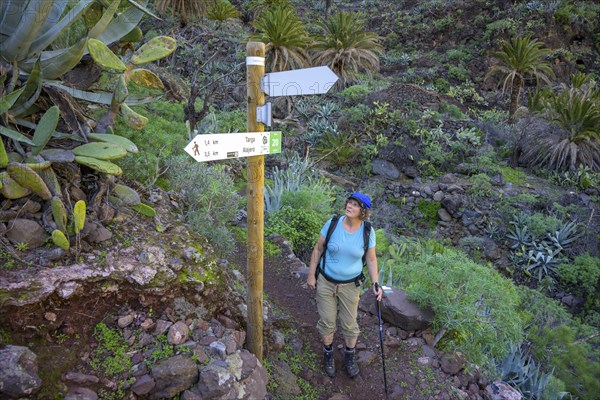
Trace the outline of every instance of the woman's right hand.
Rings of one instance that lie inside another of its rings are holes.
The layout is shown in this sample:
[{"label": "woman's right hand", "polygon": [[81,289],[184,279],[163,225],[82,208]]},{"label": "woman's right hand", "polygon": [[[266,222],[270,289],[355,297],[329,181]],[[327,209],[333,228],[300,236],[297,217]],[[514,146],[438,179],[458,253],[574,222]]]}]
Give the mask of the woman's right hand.
[{"label": "woman's right hand", "polygon": [[308,278],[307,279],[307,283],[308,287],[312,289],[316,289],[316,278],[313,274],[309,274]]}]

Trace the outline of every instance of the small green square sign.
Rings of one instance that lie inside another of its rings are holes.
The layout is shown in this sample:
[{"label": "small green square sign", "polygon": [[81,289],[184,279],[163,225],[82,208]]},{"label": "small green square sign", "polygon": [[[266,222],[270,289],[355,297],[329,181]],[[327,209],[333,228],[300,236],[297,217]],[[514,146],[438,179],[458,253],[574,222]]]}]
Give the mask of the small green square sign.
[{"label": "small green square sign", "polygon": [[271,132],[270,133],[269,154],[281,153],[282,137],[282,132],[280,131],[273,131]]}]

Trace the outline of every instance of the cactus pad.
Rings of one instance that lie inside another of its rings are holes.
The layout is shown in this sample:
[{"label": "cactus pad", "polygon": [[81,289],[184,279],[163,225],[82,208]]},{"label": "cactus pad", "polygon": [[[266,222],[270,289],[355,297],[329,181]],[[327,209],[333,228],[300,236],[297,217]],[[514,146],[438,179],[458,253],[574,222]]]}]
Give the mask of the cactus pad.
[{"label": "cactus pad", "polygon": [[129,127],[135,130],[139,130],[145,127],[148,122],[148,119],[132,110],[127,104],[123,103],[120,109],[125,121]]},{"label": "cactus pad", "polygon": [[29,189],[44,200],[51,200],[52,194],[43,180],[36,172],[25,164],[15,163],[8,163],[7,170],[11,178],[13,179],[22,186]]},{"label": "cactus pad", "polygon": [[51,237],[54,244],[55,244],[59,247],[67,251],[69,250],[70,246],[69,240],[68,240],[63,232],[57,229],[51,233]]},{"label": "cactus pad", "polygon": [[80,164],[84,165],[101,172],[113,175],[122,175],[122,169],[117,165],[108,161],[97,159],[97,158],[81,156],[76,156],[74,160]]},{"label": "cactus pad", "polygon": [[56,196],[52,198],[51,205],[52,212],[53,218],[59,230],[66,234],[67,228],[68,215],[67,210],[64,204],[60,198]]},{"label": "cactus pad", "polygon": [[132,206],[131,208],[141,214],[148,217],[154,217],[156,214],[156,210],[152,207],[143,203],[138,204],[140,205]]},{"label": "cactus pad", "polygon": [[177,45],[176,40],[170,37],[164,36],[159,36],[152,39],[137,50],[131,58],[131,63],[135,65],[140,65],[148,63],[165,57],[172,53],[176,49]]},{"label": "cactus pad", "polygon": [[0,188],[0,192],[5,198],[10,199],[18,199],[27,196],[32,192],[30,190],[20,185],[14,180],[9,176],[8,172],[2,171],[0,174],[0,180],[2,183]]},{"label": "cactus pad", "polygon": [[137,153],[138,149],[136,145],[129,139],[119,135],[113,134],[91,133],[87,135],[89,139],[101,142],[110,143],[118,145],[125,149],[128,152],[133,153]]},{"label": "cactus pad", "polygon": [[80,200],[75,203],[74,210],[73,209],[74,227],[75,233],[78,234],[83,228],[85,223],[86,213],[86,204],[84,200]]},{"label": "cactus pad", "polygon": [[112,195],[116,197],[121,200],[123,204],[130,206],[140,205],[141,201],[139,194],[133,189],[127,186],[121,184],[117,184],[111,191]]},{"label": "cactus pad", "polygon": [[88,50],[94,61],[104,69],[110,69],[120,71],[125,71],[126,67],[124,63],[101,41],[96,39],[90,38],[87,45],[88,46]]},{"label": "cactus pad", "polygon": [[85,144],[77,147],[72,150],[75,156],[91,157],[96,158],[102,160],[111,160],[120,158],[125,156],[127,152],[124,148],[118,145],[112,143],[96,142]]}]

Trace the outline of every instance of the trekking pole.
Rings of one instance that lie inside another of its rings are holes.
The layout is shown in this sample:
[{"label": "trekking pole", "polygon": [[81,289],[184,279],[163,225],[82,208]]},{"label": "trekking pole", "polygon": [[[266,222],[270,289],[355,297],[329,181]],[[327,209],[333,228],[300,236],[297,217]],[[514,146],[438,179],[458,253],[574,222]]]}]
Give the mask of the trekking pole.
[{"label": "trekking pole", "polygon": [[[384,381],[384,386],[386,398],[388,393],[386,372],[384,352],[383,338],[382,329],[382,323],[381,314],[380,301],[378,300],[376,301],[377,305],[378,320],[379,328],[379,332],[381,352]],[[377,282],[375,285],[376,293],[379,293],[380,287]]]}]

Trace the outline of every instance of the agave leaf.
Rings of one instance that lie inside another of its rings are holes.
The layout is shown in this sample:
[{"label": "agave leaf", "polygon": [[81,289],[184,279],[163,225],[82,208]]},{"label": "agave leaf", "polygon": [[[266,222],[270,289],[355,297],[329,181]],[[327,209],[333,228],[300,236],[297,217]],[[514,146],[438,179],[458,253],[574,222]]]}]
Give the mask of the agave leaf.
[{"label": "agave leaf", "polygon": [[36,144],[28,138],[22,134],[18,132],[5,127],[1,125],[0,126],[0,134],[15,140],[26,143],[32,146]]},{"label": "agave leaf", "polygon": [[123,12],[113,19],[105,30],[95,39],[97,39],[104,43],[111,43],[119,40],[137,26],[145,13],[131,5]]},{"label": "agave leaf", "polygon": [[107,27],[114,17],[120,3],[120,0],[113,0],[112,4],[107,8],[100,19],[90,31],[88,35],[91,38],[96,38],[103,32],[104,32]]},{"label": "agave leaf", "polygon": [[20,14],[20,19],[18,25],[8,38],[0,44],[0,53],[5,60],[10,61],[19,61],[29,57],[29,51],[32,43],[38,34],[52,8],[53,1],[30,1],[25,7]]},{"label": "agave leaf", "polygon": [[78,19],[80,15],[84,13],[94,0],[78,0],[75,6],[71,9],[68,12],[58,23],[53,24],[51,28],[35,39],[31,45],[30,54],[40,52],[49,46],[56,38],[60,34],[66,30],[73,23]]},{"label": "agave leaf", "polygon": [[9,110],[14,104],[23,91],[24,91],[25,87],[24,87],[10,93],[7,95],[2,97],[0,101],[0,114],[3,114]]},{"label": "agave leaf", "polygon": [[55,130],[58,123],[60,114],[59,110],[57,106],[54,106],[49,109],[45,113],[40,120],[35,130],[33,137],[33,141],[35,145],[32,149],[32,154],[37,155],[45,146],[48,142],[52,136]]},{"label": "agave leaf", "polygon": [[175,39],[167,36],[159,36],[152,39],[137,50],[131,58],[131,63],[135,65],[142,65],[165,57],[172,53],[177,48],[177,43]]},{"label": "agave leaf", "polygon": [[97,64],[104,69],[110,69],[120,71],[125,71],[127,67],[125,65],[102,41],[93,38],[88,40],[88,44],[87,45],[89,53]]},{"label": "agave leaf", "polygon": [[[78,99],[94,103],[107,105],[111,105],[113,93],[105,92],[94,92],[84,91],[63,85],[63,84],[57,81],[45,82],[45,83],[64,90],[72,96]],[[133,95],[129,95],[124,103],[131,105],[144,104],[154,101],[163,96],[150,96],[144,97]]]},{"label": "agave leaf", "polygon": [[161,20],[162,19],[143,6],[148,3],[147,2],[146,0],[143,5],[133,0],[126,0],[132,5],[139,10],[157,19]]},{"label": "agave leaf", "polygon": [[122,116],[123,116],[127,125],[131,128],[135,130],[139,130],[145,127],[148,122],[148,118],[145,117],[139,114],[130,108],[127,104],[123,103],[120,108]]},{"label": "agave leaf", "polygon": [[160,78],[154,73],[146,69],[137,68],[132,70],[129,75],[130,80],[138,85],[150,88],[164,89],[164,85]]},{"label": "agave leaf", "polygon": [[8,17],[13,16],[20,12],[21,13],[22,1],[18,0],[6,0],[1,2],[0,3],[0,35],[10,36],[16,28],[18,24],[18,18],[10,18]]},{"label": "agave leaf", "polygon": [[25,85],[25,89],[11,110],[11,114],[14,116],[18,116],[25,111],[38,99],[42,86],[42,79],[41,64],[38,59],[35,64],[33,69]]},{"label": "agave leaf", "polygon": [[[64,49],[42,52],[40,59],[44,79],[55,79],[59,77],[70,70],[78,64],[86,50],[87,38],[84,37],[70,47]],[[36,60],[31,59],[24,62],[19,65],[24,71],[30,71]]]},{"label": "agave leaf", "polygon": [[69,2],[69,0],[54,0],[53,5],[52,3],[52,8],[41,29],[40,28],[40,32],[45,32],[49,30],[59,19],[63,14],[64,10]]}]

